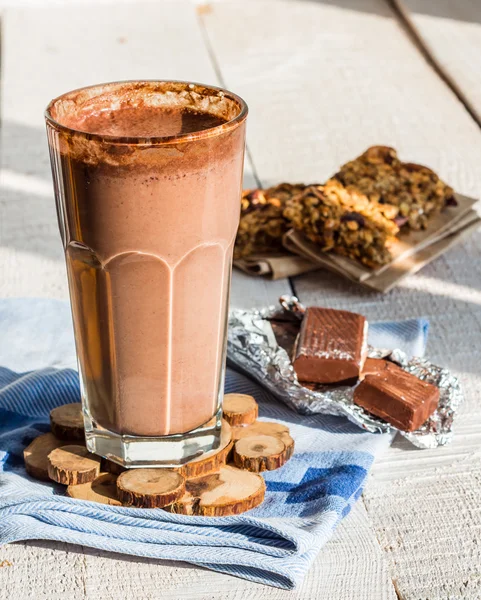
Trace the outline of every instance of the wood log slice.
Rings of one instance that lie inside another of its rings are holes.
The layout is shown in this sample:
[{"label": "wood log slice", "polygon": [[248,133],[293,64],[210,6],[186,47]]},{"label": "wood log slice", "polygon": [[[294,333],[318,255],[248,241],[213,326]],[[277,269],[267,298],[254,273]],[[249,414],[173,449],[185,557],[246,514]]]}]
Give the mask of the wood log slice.
[{"label": "wood log slice", "polygon": [[220,444],[217,449],[207,452],[183,465],[179,467],[174,467],[173,470],[183,475],[186,479],[200,476],[214,471],[218,471],[222,466],[226,464],[229,455],[233,445],[231,428],[229,424],[226,420],[222,419],[222,424],[220,440]]},{"label": "wood log slice", "polygon": [[118,475],[127,470],[126,468],[121,465],[103,457],[101,459],[101,470],[113,474]]},{"label": "wood log slice", "polygon": [[234,441],[247,437],[261,435],[277,437],[285,444],[287,460],[291,457],[294,451],[294,440],[290,435],[289,428],[282,424],[275,422],[261,421],[257,421],[253,424],[245,427],[237,427],[232,429],[232,433]]},{"label": "wood log slice", "polygon": [[222,516],[238,515],[256,507],[263,502],[265,494],[265,483],[263,478],[258,474],[228,466],[222,466],[218,472],[209,474],[198,478],[191,479],[186,482],[186,492],[180,499],[165,508],[165,510],[179,514],[217,517]]},{"label": "wood log slice", "polygon": [[179,473],[171,469],[159,468],[147,468],[145,469],[138,469],[128,470],[119,475],[117,481],[117,492],[119,500],[125,505],[143,508],[161,508],[177,500],[182,497],[185,491],[185,478]]},{"label": "wood log slice", "polygon": [[50,413],[50,420],[52,433],[59,439],[71,441],[79,440],[84,441],[84,424],[82,412],[81,403],[71,403],[52,409]]},{"label": "wood log slice", "polygon": [[232,393],[224,395],[223,406],[223,416],[230,425],[235,426],[246,425],[254,423],[258,416],[258,406],[256,401],[251,395]]},{"label": "wood log slice", "polygon": [[288,459],[288,452],[283,441],[278,437],[263,435],[257,435],[255,436],[248,436],[239,440],[234,444],[233,455],[233,460],[235,465],[240,468],[255,472],[259,472],[278,469],[286,463]]},{"label": "wood log slice", "polygon": [[77,485],[69,485],[67,488],[67,495],[73,498],[111,505],[120,506],[121,504],[117,497],[117,488],[116,484],[117,476],[111,473],[102,473],[97,477],[93,481]]},{"label": "wood log slice", "polygon": [[100,474],[100,457],[90,453],[84,446],[76,445],[66,445],[52,450],[48,456],[48,474],[51,479],[59,483],[67,485],[74,485],[86,483],[95,479]]},{"label": "wood log slice", "polygon": [[46,433],[34,439],[24,450],[23,454],[27,473],[31,476],[39,480],[50,481],[48,473],[48,456],[53,450],[67,444],[67,442],[58,439],[51,433]]}]

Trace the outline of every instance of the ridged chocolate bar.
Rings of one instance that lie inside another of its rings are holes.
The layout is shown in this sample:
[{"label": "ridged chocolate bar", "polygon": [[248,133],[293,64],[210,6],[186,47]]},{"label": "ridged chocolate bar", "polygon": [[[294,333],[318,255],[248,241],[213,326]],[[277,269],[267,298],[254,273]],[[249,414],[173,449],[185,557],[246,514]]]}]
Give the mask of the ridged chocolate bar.
[{"label": "ridged chocolate bar", "polygon": [[377,374],[367,374],[354,391],[354,402],[369,412],[383,419],[398,429],[405,431],[413,431],[419,428],[435,410],[439,401],[440,392],[436,386],[427,382],[423,381],[392,363],[382,360],[385,364],[383,369],[379,369]]},{"label": "ridged chocolate bar", "polygon": [[307,309],[301,327],[294,352],[293,365],[299,381],[321,383],[325,384],[332,383],[351,382],[357,380],[364,363],[366,354],[367,321],[362,315],[346,311],[313,307]]}]

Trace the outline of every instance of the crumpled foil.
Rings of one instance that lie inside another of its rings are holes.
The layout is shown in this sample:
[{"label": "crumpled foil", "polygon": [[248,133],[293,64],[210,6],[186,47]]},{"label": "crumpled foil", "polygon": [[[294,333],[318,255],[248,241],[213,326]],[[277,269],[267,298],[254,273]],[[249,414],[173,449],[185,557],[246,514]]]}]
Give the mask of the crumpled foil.
[{"label": "crumpled foil", "polygon": [[[297,298],[284,298],[280,299],[283,309],[274,307],[258,310],[234,310],[230,312],[227,352],[228,361],[236,369],[244,372],[256,380],[278,398],[294,410],[302,414],[325,414],[345,417],[363,429],[372,433],[396,431],[393,427],[383,420],[370,414],[353,402],[353,386],[320,386],[315,390],[308,389],[298,382],[297,377],[286,350],[278,345],[270,320],[274,318],[297,319],[304,310]],[[462,393],[458,379],[446,369],[435,365],[423,358],[409,357],[399,349],[378,349],[368,346],[368,356],[372,358],[388,358],[410,373],[439,387],[440,397],[438,408],[424,425],[414,432],[399,431],[401,435],[418,448],[433,448],[448,444],[452,438],[452,427],[455,414],[463,399]]]}]

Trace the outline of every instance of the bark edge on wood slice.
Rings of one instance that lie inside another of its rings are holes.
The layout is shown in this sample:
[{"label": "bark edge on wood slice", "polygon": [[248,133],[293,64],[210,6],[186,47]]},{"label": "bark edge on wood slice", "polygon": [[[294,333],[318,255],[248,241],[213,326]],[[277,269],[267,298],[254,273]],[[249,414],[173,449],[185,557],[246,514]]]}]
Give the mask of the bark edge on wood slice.
[{"label": "bark edge on wood slice", "polygon": [[258,435],[254,436],[247,436],[239,440],[234,444],[233,455],[234,464],[238,467],[249,471],[258,472],[277,469],[283,466],[288,460],[288,453],[285,443],[278,437],[263,435]]},{"label": "bark edge on wood slice", "polygon": [[178,514],[204,516],[211,517],[228,516],[241,514],[258,506],[263,502],[265,495],[265,482],[261,475],[229,466],[222,466],[220,471],[186,481],[186,492],[180,499],[164,508],[170,512]]},{"label": "bark edge on wood slice", "polygon": [[77,485],[69,485],[67,488],[67,495],[73,498],[95,502],[110,505],[121,506],[121,502],[117,498],[117,488],[116,484],[117,476],[111,473],[101,473],[93,481]]},{"label": "bark edge on wood slice", "polygon": [[285,444],[286,450],[286,460],[290,459],[294,451],[295,444],[288,427],[280,423],[268,421],[256,421],[254,424],[243,427],[235,427],[232,431],[234,443],[238,440],[248,437],[262,435],[276,437],[280,439]]},{"label": "bark edge on wood slice", "polygon": [[230,425],[226,420],[222,419],[222,426],[220,440],[220,444],[218,448],[205,453],[199,457],[181,466],[171,468],[175,471],[183,475],[186,479],[196,477],[219,470],[221,466],[225,465],[233,445],[232,438],[232,431]]},{"label": "bark edge on wood slice", "polygon": [[128,470],[118,476],[117,481],[117,492],[119,500],[125,505],[141,508],[161,508],[176,501],[184,495],[185,491],[185,478],[179,473],[171,469],[161,468],[147,468],[145,469],[138,469]]},{"label": "bark edge on wood slice", "polygon": [[231,393],[225,395],[223,401],[223,415],[229,424],[233,426],[248,425],[254,423],[258,416],[258,404],[252,396],[244,394]]},{"label": "bark edge on wood slice", "polygon": [[84,446],[76,445],[66,445],[52,450],[48,456],[48,474],[50,478],[58,483],[69,485],[74,485],[86,483],[95,479],[100,474],[100,457],[90,453]]},{"label": "bark edge on wood slice", "polygon": [[24,449],[23,454],[27,473],[33,478],[46,481],[50,481],[48,470],[49,461],[47,456],[55,449],[67,445],[67,442],[58,439],[51,433],[46,433],[37,437]]},{"label": "bark edge on wood slice", "polygon": [[84,440],[84,424],[82,412],[81,403],[70,403],[55,408],[50,411],[50,421],[52,432],[57,438],[70,441],[79,440]]},{"label": "bark edge on wood slice", "polygon": [[115,475],[118,475],[127,470],[125,467],[106,458],[101,457],[101,470]]}]

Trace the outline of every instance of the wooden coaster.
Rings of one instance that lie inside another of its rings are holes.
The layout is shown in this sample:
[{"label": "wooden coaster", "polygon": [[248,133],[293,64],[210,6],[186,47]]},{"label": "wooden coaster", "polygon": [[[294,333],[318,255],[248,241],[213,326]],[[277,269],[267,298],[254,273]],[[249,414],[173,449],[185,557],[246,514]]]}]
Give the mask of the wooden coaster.
[{"label": "wooden coaster", "polygon": [[121,465],[103,457],[101,457],[101,470],[104,471],[117,475],[118,475],[127,470],[126,468]]},{"label": "wooden coaster", "polygon": [[280,439],[284,444],[286,448],[286,460],[290,459],[294,451],[294,440],[290,435],[289,428],[286,426],[276,422],[271,422],[257,421],[253,424],[245,427],[237,427],[232,430],[234,441],[247,437],[260,435],[276,437]]},{"label": "wooden coaster", "polygon": [[[50,433],[37,437],[24,451],[26,470],[31,476],[44,480],[52,479],[68,486],[67,493],[70,497],[113,505],[124,505],[142,508],[162,508],[178,514],[206,516],[224,516],[240,514],[261,504],[265,494],[265,482],[257,472],[279,468],[291,457],[294,449],[294,442],[287,426],[274,422],[255,421],[258,406],[252,397],[240,394],[228,394],[219,447],[184,465],[172,469],[156,468],[127,470],[116,463],[89,453],[83,445],[72,445]],[[52,428],[64,438],[84,437],[83,423],[80,404],[71,404],[54,409],[51,414]],[[236,466],[226,466],[231,450]],[[236,424],[232,427],[226,419]]]},{"label": "wooden coaster", "polygon": [[223,415],[229,424],[233,426],[246,425],[254,423],[258,415],[258,404],[252,396],[243,394],[232,393],[224,395],[223,406]]},{"label": "wooden coaster", "polygon": [[50,480],[48,473],[48,456],[53,450],[67,444],[66,442],[58,439],[51,433],[46,433],[34,439],[23,452],[26,470],[29,475],[37,479],[48,481]]},{"label": "wooden coaster", "polygon": [[161,508],[177,500],[182,497],[185,491],[185,479],[181,474],[170,469],[160,468],[157,469],[148,468],[144,469],[135,469],[126,471],[120,475],[117,480],[117,491],[119,499],[124,505],[147,508]]},{"label": "wooden coaster", "polygon": [[74,485],[81,484],[92,481],[99,475],[100,469],[100,457],[90,453],[84,446],[76,445],[66,445],[53,450],[48,456],[48,474],[51,479],[59,483],[67,485]]},{"label": "wooden coaster", "polygon": [[231,428],[228,422],[222,419],[222,424],[220,444],[219,448],[205,453],[198,458],[191,461],[180,467],[174,467],[173,470],[183,475],[186,479],[200,476],[215,471],[219,470],[221,466],[225,465],[233,445]]},{"label": "wooden coaster", "polygon": [[262,476],[248,471],[244,471],[230,466],[222,466],[218,472],[209,474],[202,477],[188,480],[186,484],[186,492],[180,499],[164,508],[173,513],[189,515],[208,516],[212,517],[221,516],[238,515],[259,505],[263,502],[265,494],[265,483]]},{"label": "wooden coaster", "polygon": [[53,409],[50,413],[50,420],[52,432],[57,438],[70,441],[79,440],[84,440],[84,424],[81,406],[81,403],[71,403]]},{"label": "wooden coaster", "polygon": [[288,459],[288,451],[284,442],[278,437],[263,435],[255,435],[251,436],[247,436],[239,440],[234,444],[233,455],[234,464],[238,467],[250,471],[258,472],[278,469],[286,463]]},{"label": "wooden coaster", "polygon": [[116,484],[117,476],[111,473],[102,473],[92,481],[83,484],[75,485],[69,485],[67,488],[67,495],[73,498],[111,505],[120,506],[121,504],[117,497],[117,488]]}]

